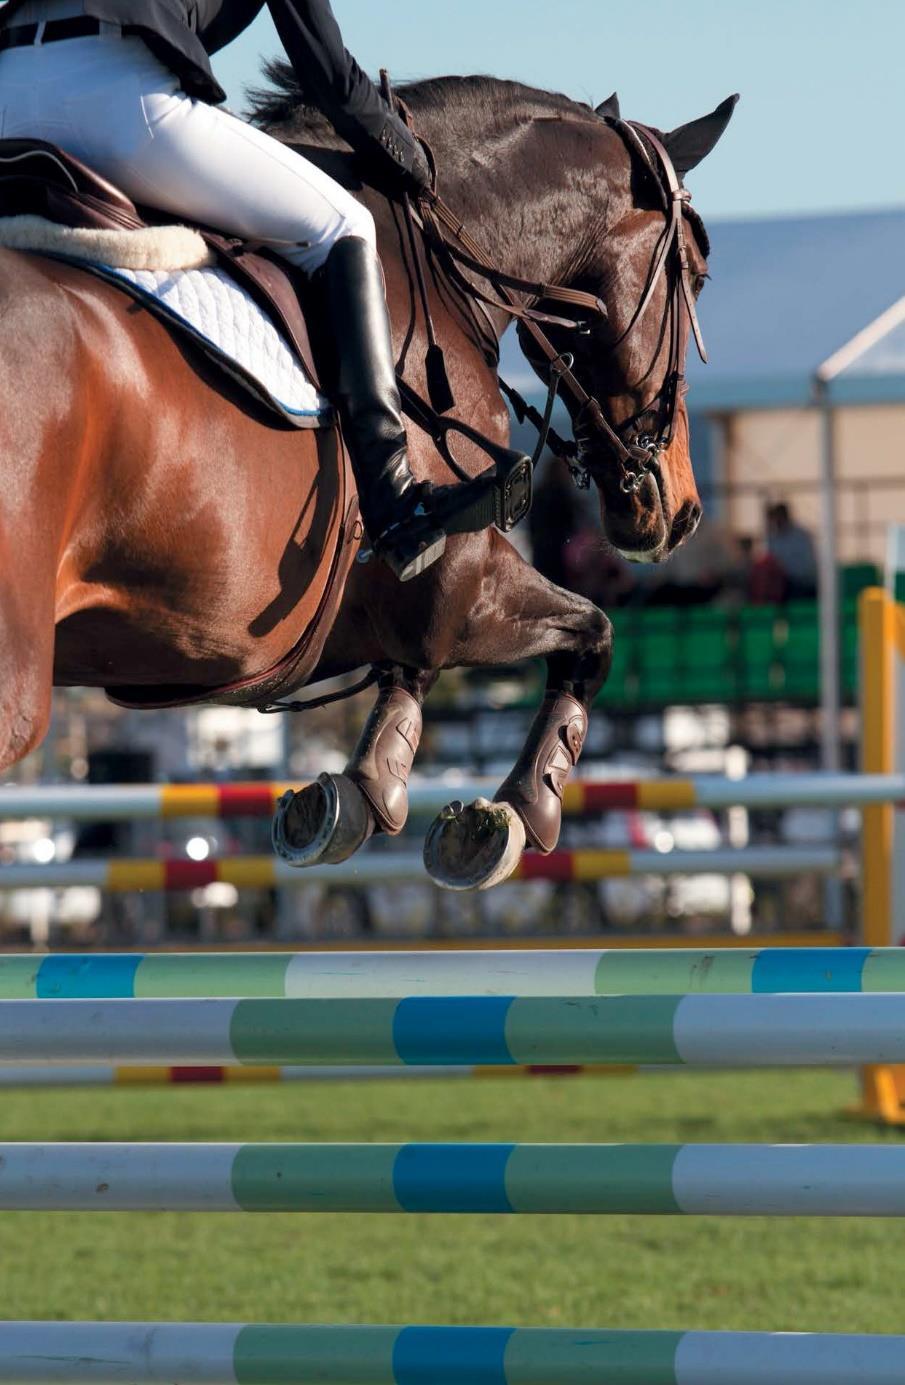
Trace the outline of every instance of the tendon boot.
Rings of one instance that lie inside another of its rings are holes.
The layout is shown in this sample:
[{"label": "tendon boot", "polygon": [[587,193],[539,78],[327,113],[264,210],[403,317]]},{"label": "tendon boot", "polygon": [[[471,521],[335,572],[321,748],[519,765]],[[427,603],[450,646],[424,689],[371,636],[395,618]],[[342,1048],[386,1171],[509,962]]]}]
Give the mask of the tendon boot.
[{"label": "tendon boot", "polygon": [[[336,345],[334,393],[358,489],[363,521],[374,551],[403,582],[417,576],[444,554],[447,533],[480,531],[506,514],[505,497],[519,491],[509,469],[498,466],[467,483],[436,487],[414,479],[409,464],[381,269],[378,257],[364,239],[345,236],[334,245],[322,269],[326,304]],[[506,458],[525,459],[506,450]]]}]

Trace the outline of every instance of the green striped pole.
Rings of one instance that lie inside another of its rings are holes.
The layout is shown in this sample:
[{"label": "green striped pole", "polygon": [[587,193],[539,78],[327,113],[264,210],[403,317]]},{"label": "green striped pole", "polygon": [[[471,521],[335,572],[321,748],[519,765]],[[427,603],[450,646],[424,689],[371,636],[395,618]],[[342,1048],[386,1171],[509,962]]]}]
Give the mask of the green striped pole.
[{"label": "green striped pole", "polygon": [[432,1144],[41,1144],[26,1142],[0,1145],[0,1210],[164,1211],[671,1214],[758,1216],[905,1216],[905,1147],[879,1146]]},{"label": "green striped pole", "polygon": [[905,1336],[736,1332],[666,1332],[418,1326],[364,1326],[350,1327],[212,1324],[0,1322],[0,1381],[18,1385],[228,1385],[447,1385],[900,1385],[905,1375]]},{"label": "green striped pole", "polygon": [[611,994],[650,994],[905,991],[905,950],[897,948],[772,947],[727,949],[529,949],[432,951],[175,954],[0,955],[0,1000],[216,997],[275,998],[395,998],[414,995],[589,996]]},{"label": "green striped pole", "polygon": [[402,999],[325,1000],[265,999],[0,1001],[0,1062],[237,1065],[329,1064],[436,1065],[670,1064],[730,1067],[841,1066],[905,1061],[905,995],[879,994],[819,994],[560,997],[410,997]]}]

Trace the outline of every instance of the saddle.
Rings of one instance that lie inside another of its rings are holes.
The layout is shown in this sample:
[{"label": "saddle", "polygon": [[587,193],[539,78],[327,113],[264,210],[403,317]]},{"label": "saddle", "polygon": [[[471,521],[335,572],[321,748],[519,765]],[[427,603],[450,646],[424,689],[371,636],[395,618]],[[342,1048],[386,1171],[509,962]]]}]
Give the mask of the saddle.
[{"label": "saddle", "polygon": [[[48,142],[35,139],[0,139],[0,219],[30,214],[71,229],[129,231],[146,230],[173,220],[148,208],[139,208],[123,191],[69,153]],[[289,264],[265,248],[233,238],[207,227],[181,219],[201,235],[219,267],[225,270],[273,320],[317,389],[321,383],[303,308],[304,284]]]},{"label": "saddle", "polygon": [[[333,497],[322,533],[323,553],[318,579],[302,597],[299,607],[307,625],[300,639],[276,665],[255,676],[219,688],[183,686],[120,686],[106,691],[110,699],[122,706],[156,708],[214,702],[256,708],[303,686],[314,671],[335,618],[361,535],[356,491],[341,432],[328,413],[330,435],[319,450],[320,482]],[[137,231],[161,226],[173,220],[136,205],[125,193],[67,152],[48,142],[29,139],[0,139],[0,220],[15,216],[38,217],[64,227],[94,231]],[[320,379],[300,296],[302,285],[294,280],[292,268],[265,249],[227,237],[210,228],[183,222],[200,233],[219,266],[268,314],[314,385],[320,389]],[[102,267],[86,262],[79,267],[105,277]],[[174,322],[159,311],[157,315],[173,330]],[[235,387],[236,377],[232,371],[226,377]]]}]

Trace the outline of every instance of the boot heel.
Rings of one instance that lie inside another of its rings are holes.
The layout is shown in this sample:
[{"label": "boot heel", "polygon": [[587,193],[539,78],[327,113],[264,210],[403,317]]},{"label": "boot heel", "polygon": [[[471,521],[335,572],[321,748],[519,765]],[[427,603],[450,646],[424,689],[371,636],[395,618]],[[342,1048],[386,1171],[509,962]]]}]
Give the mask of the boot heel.
[{"label": "boot heel", "polygon": [[392,542],[378,549],[376,554],[391,570],[400,582],[407,582],[418,576],[442,557],[446,546],[446,532],[436,533],[425,542],[424,537],[402,533]]}]

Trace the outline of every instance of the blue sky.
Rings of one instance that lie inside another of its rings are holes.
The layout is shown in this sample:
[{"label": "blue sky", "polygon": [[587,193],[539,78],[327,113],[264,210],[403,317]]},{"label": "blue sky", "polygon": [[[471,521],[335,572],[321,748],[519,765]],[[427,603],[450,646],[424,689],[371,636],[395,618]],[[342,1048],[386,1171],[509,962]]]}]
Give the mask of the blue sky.
[{"label": "blue sky", "polygon": [[[396,80],[445,73],[487,72],[562,91],[595,103],[618,88],[624,114],[669,128],[704,112],[734,90],[743,95],[724,142],[690,181],[698,207],[708,216],[760,215],[905,205],[905,0],[657,0],[445,0],[333,0],[347,46],[371,74],[387,65]],[[243,86],[256,78],[260,57],[279,52],[279,41],[266,14],[215,63],[233,108],[241,110]]]}]

